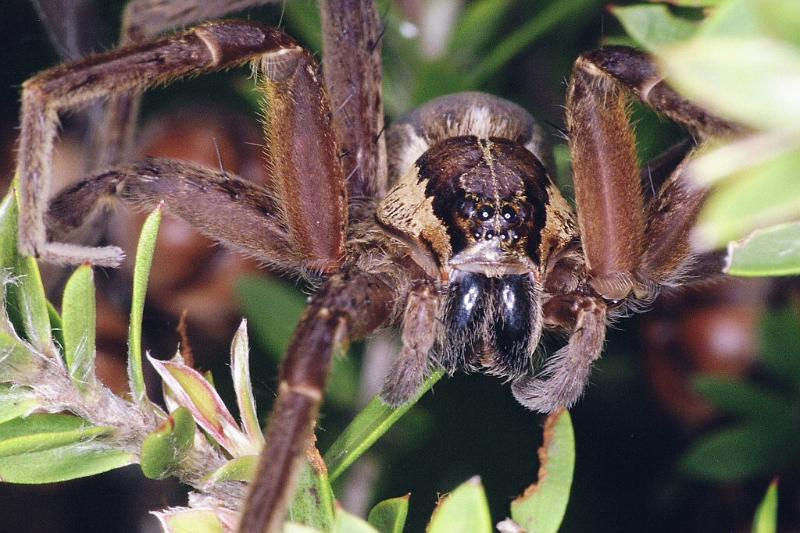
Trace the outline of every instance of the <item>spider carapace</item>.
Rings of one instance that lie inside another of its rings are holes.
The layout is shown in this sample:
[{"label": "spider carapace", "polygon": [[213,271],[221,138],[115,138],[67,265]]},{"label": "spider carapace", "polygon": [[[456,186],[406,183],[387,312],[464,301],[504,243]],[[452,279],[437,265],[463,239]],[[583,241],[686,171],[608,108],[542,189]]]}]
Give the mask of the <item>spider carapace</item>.
[{"label": "spider carapace", "polygon": [[[482,93],[464,93],[435,99],[397,122],[388,133],[391,153],[397,154],[390,169],[396,173],[395,185],[377,207],[377,220],[388,234],[404,242],[413,257],[442,295],[438,319],[440,325],[431,354],[435,363],[452,373],[459,370],[479,370],[512,380],[542,372],[544,362],[535,359],[544,320],[543,303],[554,289],[563,289],[565,283],[577,288],[579,281],[579,240],[572,212],[549,177],[542,162],[550,157],[538,127],[528,112],[509,102]],[[407,397],[388,386],[383,395],[393,404],[402,403]],[[552,287],[553,272],[558,272],[560,286]]]}]

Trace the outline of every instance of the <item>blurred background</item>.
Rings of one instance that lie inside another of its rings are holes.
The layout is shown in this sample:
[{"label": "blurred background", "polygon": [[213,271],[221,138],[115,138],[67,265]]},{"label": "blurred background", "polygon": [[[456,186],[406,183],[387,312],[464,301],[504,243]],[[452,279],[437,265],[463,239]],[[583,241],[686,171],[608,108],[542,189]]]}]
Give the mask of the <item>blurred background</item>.
[{"label": "blurred background", "polygon": [[[798,488],[800,401],[800,286],[792,277],[775,280],[725,280],[659,299],[650,312],[620,322],[610,329],[606,353],[596,366],[585,397],[572,412],[577,442],[576,477],[563,531],[745,531],[770,479],[780,475],[780,531],[800,531],[800,495]],[[581,52],[605,43],[629,42],[615,17],[597,0],[398,0],[379,2],[384,25],[385,109],[389,120],[438,95],[465,89],[484,90],[519,103],[543,123],[555,147],[555,174],[567,196],[571,195],[568,153],[562,131],[564,91],[572,63]],[[542,419],[516,404],[506,383],[482,375],[460,375],[440,381],[338,484],[335,492],[347,510],[363,515],[377,500],[412,493],[408,531],[422,531],[438,496],[477,473],[484,481],[496,523],[507,516],[510,501],[536,479]],[[277,365],[310,288],[279,277],[220,248],[174,219],[162,224],[148,297],[145,344],[157,358],[171,358],[179,344],[190,350],[197,368],[212,371],[221,390],[230,390],[227,365],[230,340],[242,315],[249,319],[254,380],[260,413],[265,416],[276,393]],[[193,160],[264,183],[256,96],[246,68],[187,81],[146,94],[132,157],[167,156]],[[62,59],[111,48],[118,37],[122,1],[65,0],[56,3],[7,0],[0,18],[3,64],[0,74],[0,179],[13,177],[20,85],[25,79]],[[185,503],[184,489],[174,483],[146,480],[132,467],[87,480],[37,487],[0,485],[0,525],[13,531],[156,531],[157,525],[147,510]],[[317,434],[323,451],[378,388],[399,341],[390,332],[370,342],[353,345],[348,358],[337,360]],[[126,393],[125,361],[132,264],[98,272],[98,373],[116,392]],[[92,109],[64,116],[56,163],[57,188],[73,182],[89,170]],[[236,15],[282,27],[318,53],[321,47],[315,1],[290,0]],[[642,163],[686,136],[684,130],[634,105]],[[143,217],[120,208],[113,213],[104,239],[133,253]],[[48,267],[44,273],[51,300],[58,303],[66,272]],[[63,10],[53,18],[53,5]]]}]

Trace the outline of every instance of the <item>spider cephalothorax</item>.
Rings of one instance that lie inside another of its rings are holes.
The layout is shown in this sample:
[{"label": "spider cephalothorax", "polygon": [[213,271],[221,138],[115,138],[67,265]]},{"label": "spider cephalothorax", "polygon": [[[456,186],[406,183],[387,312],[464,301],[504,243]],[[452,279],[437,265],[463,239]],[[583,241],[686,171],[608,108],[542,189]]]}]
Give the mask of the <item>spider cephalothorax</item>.
[{"label": "spider cephalothorax", "polygon": [[[83,223],[99,200],[113,195],[142,210],[160,205],[225,244],[292,273],[313,278],[320,285],[296,331],[281,370],[279,388],[256,480],[252,483],[240,526],[243,531],[279,530],[319,408],[332,355],[340,344],[387,326],[400,325],[404,345],[387,378],[382,395],[391,406],[408,401],[432,369],[484,371],[511,380],[514,396],[529,409],[545,412],[573,404],[585,388],[593,361],[601,355],[607,319],[615,311],[652,299],[661,290],[701,278],[715,266],[692,254],[686,238],[706,193],[685,183],[687,145],[671,152],[647,170],[653,193],[643,191],[626,101],[632,95],[692,129],[697,139],[737,129],[677,95],[663,82],[649,57],[630,48],[611,47],[582,55],[575,64],[565,104],[577,211],[565,201],[546,173],[554,167],[540,128],[526,111],[512,103],[477,92],[441,97],[397,120],[384,134],[378,20],[371,0],[323,0],[325,49],[322,74],[313,57],[283,32],[248,22],[218,21],[154,40],[146,40],[165,26],[187,25],[210,13],[223,14],[230,5],[224,1],[174,3],[133,0],[126,12],[126,47],[43,72],[24,84],[19,165],[21,200],[20,244],[24,251],[54,261],[115,265],[122,259],[119,248],[84,248],[55,241]],[[174,160],[152,159],[105,169],[47,200],[51,156],[59,111],[113,95],[109,139],[118,141],[135,104],[132,93],[183,76],[235,66],[250,61],[265,95],[266,159],[272,182],[265,188],[224,172]],[[566,345],[546,357],[536,357],[540,336],[545,329],[567,334]]]}]

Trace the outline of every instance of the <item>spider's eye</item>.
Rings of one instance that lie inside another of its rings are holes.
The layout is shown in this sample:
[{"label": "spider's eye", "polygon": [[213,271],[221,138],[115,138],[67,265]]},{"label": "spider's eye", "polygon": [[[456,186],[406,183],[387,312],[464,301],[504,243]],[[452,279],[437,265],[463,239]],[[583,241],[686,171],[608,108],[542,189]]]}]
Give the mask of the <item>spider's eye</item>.
[{"label": "spider's eye", "polygon": [[501,210],[501,215],[504,220],[508,222],[513,223],[517,218],[517,213],[512,207],[505,205]]},{"label": "spider's eye", "polygon": [[465,199],[460,201],[458,207],[461,213],[466,217],[470,217],[474,214],[476,206],[475,202],[469,199]]},{"label": "spider's eye", "polygon": [[479,209],[478,214],[478,218],[483,221],[491,219],[494,215],[495,211],[491,206],[484,206]]}]

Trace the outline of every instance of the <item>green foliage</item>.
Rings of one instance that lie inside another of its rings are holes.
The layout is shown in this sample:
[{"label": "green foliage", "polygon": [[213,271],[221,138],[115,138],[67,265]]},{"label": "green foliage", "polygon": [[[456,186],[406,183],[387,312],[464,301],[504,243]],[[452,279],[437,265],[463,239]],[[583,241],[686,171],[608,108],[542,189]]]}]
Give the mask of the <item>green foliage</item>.
[{"label": "green foliage", "polygon": [[545,423],[544,432],[544,442],[539,451],[540,466],[537,484],[533,485],[511,504],[511,518],[530,533],[553,533],[557,532],[567,508],[572,482],[575,461],[574,434],[571,419],[567,411],[562,411],[550,416]]},{"label": "green foliage", "polygon": [[770,485],[761,503],[757,509],[753,520],[752,533],[777,533],[778,493],[778,483],[775,479]]},{"label": "green foliage", "polygon": [[374,398],[342,433],[325,454],[325,460],[331,473],[331,478],[335,479],[383,435],[404,414],[443,376],[443,371],[437,371],[427,378],[422,387],[408,403],[395,409],[390,408],[378,397]]},{"label": "green foliage", "polygon": [[[699,9],[672,10],[663,4],[617,8],[613,11],[631,35],[643,46],[656,54],[670,82],[688,97],[712,111],[745,127],[746,134],[709,150],[696,159],[689,171],[703,185],[715,184],[715,189],[703,211],[693,236],[696,244],[707,247],[719,247],[733,241],[729,247],[728,272],[743,276],[800,274],[800,255],[797,251],[798,232],[794,225],[783,223],[800,218],[800,186],[795,178],[800,171],[800,101],[796,96],[800,81],[800,6],[793,0],[729,0],[715,3],[716,8],[706,11]],[[702,13],[709,13],[708,17],[698,23]]]},{"label": "green foliage", "polygon": [[407,518],[409,501],[409,496],[407,495],[381,501],[370,510],[368,517],[368,522],[377,530],[381,533],[402,533]]},{"label": "green foliage", "polygon": [[133,455],[108,445],[98,438],[111,434],[115,428],[92,426],[86,421],[74,416],[51,414],[31,414],[24,418],[16,418],[0,424],[0,479],[6,482],[19,483],[50,483],[88,476],[114,469],[131,463],[136,459]]},{"label": "green foliage", "polygon": [[800,412],[796,409],[800,402],[800,374],[797,363],[800,358],[800,346],[797,342],[797,332],[800,328],[800,321],[792,310],[767,314],[761,325],[762,357],[769,380],[775,384],[770,388],[729,378],[702,377],[695,380],[695,389],[712,404],[733,418],[732,423],[704,436],[690,448],[681,460],[681,468],[686,474],[699,479],[722,481],[748,479],[771,474],[800,458],[800,442],[797,438],[796,428],[800,425]]},{"label": "green foliage", "polygon": [[441,499],[433,514],[427,532],[432,533],[447,533],[453,531],[468,533],[488,533],[492,531],[492,523],[485,492],[480,479],[476,477],[467,481],[458,487],[451,493]]},{"label": "green foliage", "polygon": [[70,376],[78,389],[83,392],[88,391],[95,381],[95,325],[96,321],[95,292],[92,269],[90,265],[82,265],[75,271],[66,284],[62,301],[63,321],[62,327],[65,357]]},{"label": "green foliage", "polygon": [[142,348],[141,344],[142,332],[142,324],[147,287],[161,216],[160,206],[149,215],[143,226],[135,261],[129,332],[129,348],[128,371],[131,390],[134,400],[144,405],[146,392],[142,362]]},{"label": "green foliage", "polygon": [[192,448],[196,430],[196,426],[190,411],[184,407],[179,407],[154,431],[147,436],[142,444],[140,455],[140,464],[143,474],[152,479],[161,479],[178,470],[180,463],[186,459]]}]

